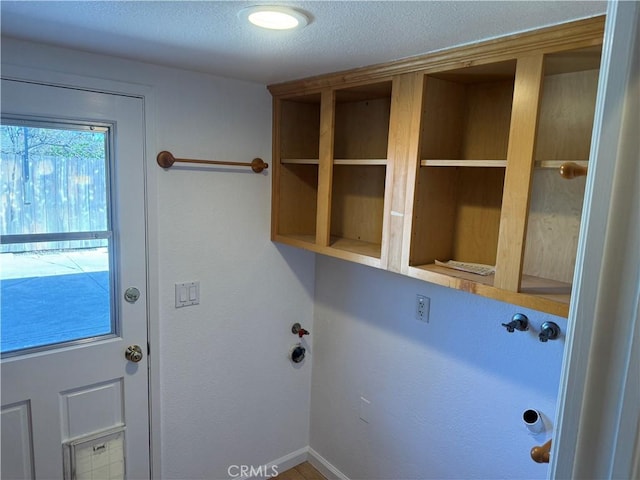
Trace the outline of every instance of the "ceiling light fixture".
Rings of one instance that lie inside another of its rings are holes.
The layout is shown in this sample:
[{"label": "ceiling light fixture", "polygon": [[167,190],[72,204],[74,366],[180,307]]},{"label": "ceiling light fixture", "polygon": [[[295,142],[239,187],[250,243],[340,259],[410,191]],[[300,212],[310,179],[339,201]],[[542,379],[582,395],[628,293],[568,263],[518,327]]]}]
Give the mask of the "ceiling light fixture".
[{"label": "ceiling light fixture", "polygon": [[303,12],[289,7],[281,6],[258,5],[243,9],[238,13],[239,17],[247,20],[257,26],[268,29],[279,30],[288,30],[304,28],[309,22],[309,18]]}]

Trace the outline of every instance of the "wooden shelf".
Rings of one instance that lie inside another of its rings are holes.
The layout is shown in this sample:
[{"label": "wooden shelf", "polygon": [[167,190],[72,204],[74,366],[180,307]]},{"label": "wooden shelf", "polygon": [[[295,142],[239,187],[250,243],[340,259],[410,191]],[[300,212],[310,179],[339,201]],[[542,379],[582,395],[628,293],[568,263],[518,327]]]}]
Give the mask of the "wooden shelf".
[{"label": "wooden shelf", "polygon": [[381,244],[346,238],[343,238],[332,236],[330,246],[333,248],[345,251],[367,256],[376,258],[380,258],[381,254]]},{"label": "wooden shelf", "polygon": [[[505,168],[507,164],[507,160],[468,160],[446,159],[424,159],[420,161],[420,167],[482,167]],[[534,162],[536,168],[558,169],[565,163],[572,162],[584,167],[588,167],[588,160],[543,160]]]},{"label": "wooden shelf", "polygon": [[484,276],[450,269],[433,264],[415,266],[409,268],[409,276],[445,286],[478,294],[498,300],[550,313],[556,315],[566,317],[568,313],[571,293],[571,284],[523,274],[520,292],[513,292],[493,287],[495,274]]},{"label": "wooden shelf", "polygon": [[583,167],[588,167],[589,162],[586,160],[544,160],[540,161],[535,161],[535,168],[559,169],[563,164],[568,163],[575,163]]},{"label": "wooden shelf", "polygon": [[468,160],[446,159],[423,159],[420,163],[420,167],[489,167],[502,168],[506,167],[507,161],[505,160]]},{"label": "wooden shelf", "polygon": [[[494,274],[484,276],[448,268],[434,264],[428,264],[424,265],[418,265],[410,268],[431,274],[440,276],[434,278],[446,277],[450,277],[449,280],[444,280],[450,284],[451,282],[458,283],[453,279],[457,279],[472,282],[489,286],[493,286],[494,280]],[[436,283],[442,284],[442,278],[441,281]]]},{"label": "wooden shelf", "polygon": [[[357,166],[370,165],[374,166],[378,165],[387,166],[387,158],[383,159],[334,159],[333,162],[334,165],[350,165]],[[304,159],[285,158],[281,159],[281,164],[317,165],[319,164],[319,159]]]},{"label": "wooden shelf", "polygon": [[379,166],[387,166],[387,159],[334,159],[334,165],[356,166],[357,165],[362,166],[367,165],[374,166],[378,165]]},{"label": "wooden shelf", "polygon": [[314,235],[296,234],[280,234],[279,237],[288,241],[287,243],[296,244],[304,244],[315,245],[315,241],[316,239]]},{"label": "wooden shelf", "polygon": [[294,165],[317,165],[320,163],[319,162],[318,158],[312,158],[308,159],[300,158],[282,158],[280,162],[281,164]]}]

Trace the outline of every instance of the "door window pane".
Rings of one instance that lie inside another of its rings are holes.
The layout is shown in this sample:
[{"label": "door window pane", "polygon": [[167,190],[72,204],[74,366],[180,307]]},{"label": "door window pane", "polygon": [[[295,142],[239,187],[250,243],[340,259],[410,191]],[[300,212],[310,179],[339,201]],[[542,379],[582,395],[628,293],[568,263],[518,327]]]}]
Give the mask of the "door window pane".
[{"label": "door window pane", "polygon": [[0,309],[2,354],[108,335],[116,333],[112,295],[114,278],[112,266],[113,247],[112,242],[109,199],[109,129],[93,126],[24,123],[3,120],[0,130],[1,148],[0,163]]}]

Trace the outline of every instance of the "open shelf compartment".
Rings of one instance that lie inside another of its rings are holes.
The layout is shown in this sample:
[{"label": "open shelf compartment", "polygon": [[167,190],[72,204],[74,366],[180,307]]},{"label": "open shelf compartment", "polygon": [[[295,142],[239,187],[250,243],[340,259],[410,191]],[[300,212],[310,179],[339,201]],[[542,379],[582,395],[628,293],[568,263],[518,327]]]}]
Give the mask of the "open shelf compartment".
[{"label": "open shelf compartment", "polygon": [[389,135],[392,81],[376,83],[336,90],[335,95],[335,125],[334,132],[332,190],[331,203],[330,246],[336,249],[380,259],[381,252]]},{"label": "open shelf compartment", "polygon": [[[574,272],[586,182],[585,176],[565,180],[559,173],[559,166],[567,162],[573,162],[586,167],[588,162],[595,109],[601,50],[599,46],[553,54],[545,56],[545,71],[536,140],[536,165],[547,166],[551,168],[536,168],[533,173],[523,267],[523,278],[536,277],[541,286],[545,281],[549,286],[559,282],[567,286],[563,302],[568,303]],[[520,292],[528,291],[523,279]]]},{"label": "open shelf compartment", "polygon": [[368,160],[386,160],[387,156],[389,131],[391,101],[392,81],[384,82],[336,90],[335,95],[335,116],[334,149],[333,157],[336,161],[343,160],[363,160],[363,164]]},{"label": "open shelf compartment", "polygon": [[279,187],[273,190],[279,193],[274,203],[277,210],[276,235],[299,242],[315,244],[318,184],[318,169],[320,122],[320,94],[312,94],[279,100],[278,130],[279,134],[279,173],[276,177]]},{"label": "open shelf compartment", "polygon": [[[503,192],[505,170],[501,168],[455,167],[421,167],[418,172],[413,219],[410,256],[410,266],[422,267],[434,264],[435,260],[445,261],[453,259],[459,261],[495,265]],[[454,275],[456,271],[437,267]],[[481,276],[475,275],[480,280]]]},{"label": "open shelf compartment", "polygon": [[420,143],[421,163],[425,166],[479,166],[505,167],[507,155],[516,64],[516,60],[441,72],[425,75],[424,82]]},{"label": "open shelf compartment", "polygon": [[381,251],[386,166],[374,166],[368,165],[354,166],[333,165],[333,175],[331,215],[331,247],[380,259]]}]

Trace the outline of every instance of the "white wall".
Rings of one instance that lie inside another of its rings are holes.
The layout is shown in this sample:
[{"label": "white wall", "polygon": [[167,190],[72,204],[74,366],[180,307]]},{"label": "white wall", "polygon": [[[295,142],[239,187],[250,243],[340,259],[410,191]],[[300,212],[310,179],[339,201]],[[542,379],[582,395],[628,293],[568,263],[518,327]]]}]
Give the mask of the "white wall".
[{"label": "white wall", "polygon": [[[316,277],[310,446],[350,479],[474,479],[502,478],[519,479],[545,478],[548,466],[534,463],[530,457],[530,449],[552,437],[551,431],[532,437],[522,422],[522,412],[528,408],[538,409],[552,429],[565,338],[541,344],[536,334],[544,320],[554,320],[565,332],[567,320],[367,267],[319,256],[316,263]],[[431,298],[430,320],[427,325],[414,319],[415,296],[419,293]],[[502,326],[516,313],[526,313],[532,326],[531,331],[508,333]],[[370,401],[367,424],[360,419],[360,396]]]},{"label": "white wall", "polygon": [[[155,134],[149,155],[151,269],[159,291],[154,298],[152,322],[159,324],[160,400],[162,478],[225,478],[229,463],[262,464],[309,445],[351,478],[543,478],[548,467],[533,463],[528,454],[531,447],[545,442],[550,433],[530,437],[520,418],[525,408],[539,408],[549,424],[554,417],[563,340],[541,344],[533,332],[508,334],[500,325],[517,312],[526,313],[535,327],[551,316],[319,255],[314,269],[313,255],[269,242],[270,175],[203,168],[175,168],[166,172],[155,165],[155,154],[164,148],[182,157],[246,161],[257,155],[271,162],[271,103],[264,86],[100,56],[3,39],[1,60],[5,63],[152,86],[147,107]],[[288,328],[296,320],[312,331],[313,382],[311,386],[311,361],[295,370],[285,358],[293,338]],[[201,305],[175,310],[173,306],[174,282],[201,281]],[[417,323],[413,315],[416,292],[431,296],[431,323]],[[360,396],[371,401],[368,424],[358,418]],[[565,331],[566,320],[552,317]]]},{"label": "white wall", "polygon": [[[147,158],[150,217],[152,328],[159,332],[159,341],[152,352],[159,356],[160,411],[155,418],[161,422],[160,478],[226,478],[229,464],[259,465],[277,459],[308,445],[311,363],[293,369],[286,356],[295,339],[289,328],[297,320],[312,331],[313,254],[272,244],[269,239],[271,173],[256,175],[248,169],[238,170],[187,167],[164,171],[155,164],[156,152],[167,149],[179,157],[249,161],[257,155],[271,163],[271,98],[264,86],[107,57],[25,43],[2,38],[2,63],[151,86],[147,102],[149,133],[154,129]],[[201,287],[200,305],[181,309],[174,308],[174,283],[199,280]]]}]

